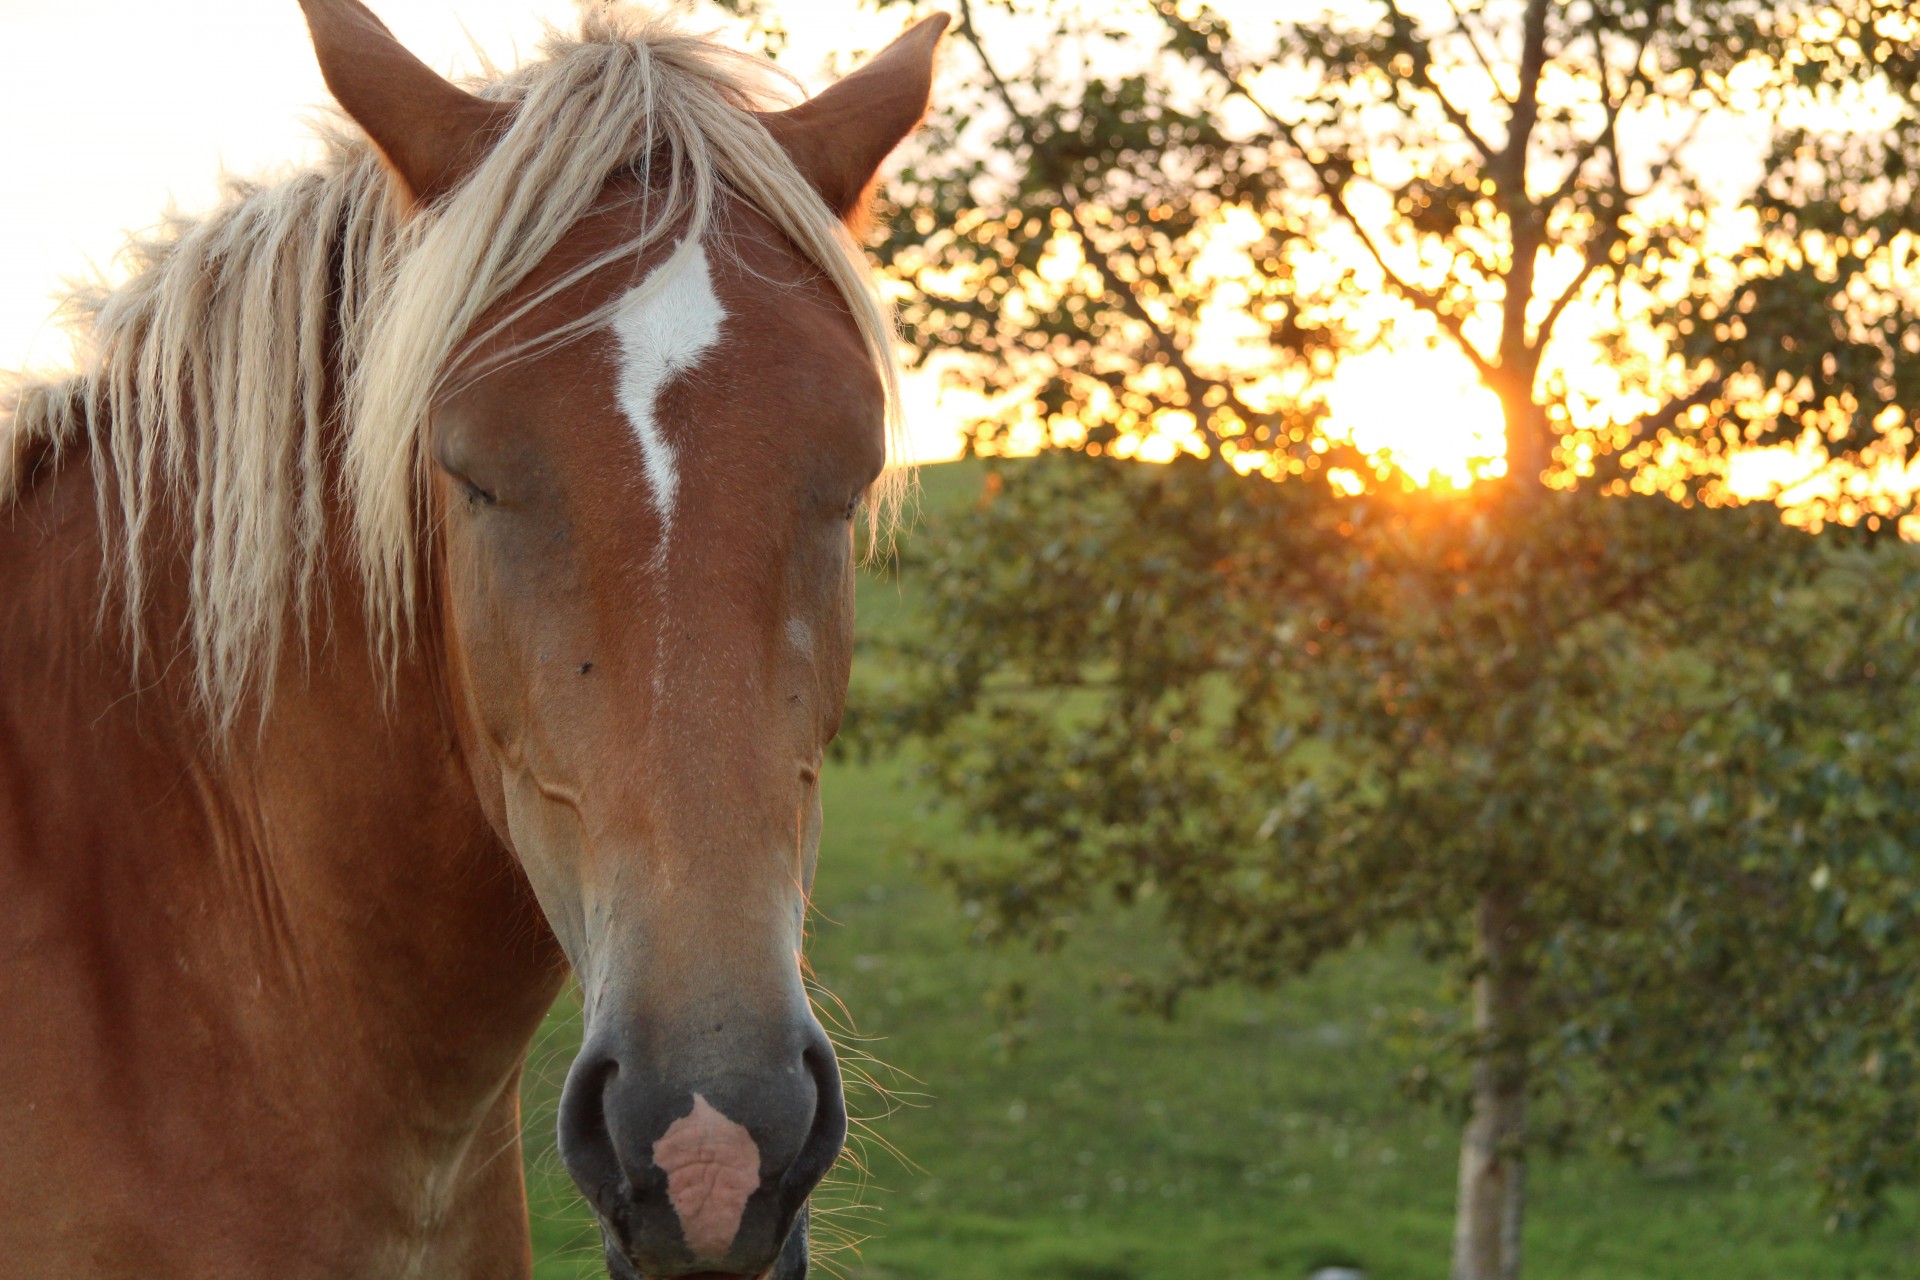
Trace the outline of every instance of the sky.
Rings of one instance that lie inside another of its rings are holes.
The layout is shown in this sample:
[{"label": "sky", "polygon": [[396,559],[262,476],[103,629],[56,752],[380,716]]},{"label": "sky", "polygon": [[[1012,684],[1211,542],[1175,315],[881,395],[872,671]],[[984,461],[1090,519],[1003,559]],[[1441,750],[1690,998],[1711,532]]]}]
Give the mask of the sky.
[{"label": "sky", "polygon": [[[0,370],[65,368],[70,344],[52,318],[64,282],[108,270],[129,233],[154,226],[170,205],[190,214],[216,204],[221,172],[260,178],[317,158],[308,121],[328,98],[295,0],[2,0],[0,4],[0,219]],[[449,75],[477,71],[476,44],[497,64],[513,65],[539,41],[543,21],[571,29],[575,24],[573,0],[370,0],[378,16],[427,64]],[[851,0],[789,0],[781,6],[793,37],[784,63],[813,90],[825,84],[827,57],[838,50],[879,48],[898,31],[898,17],[878,18]],[[959,445],[955,412],[937,405],[931,378],[908,388],[909,418],[919,423],[913,452],[922,461],[952,454]]]},{"label": "sky", "polygon": [[[151,226],[170,203],[188,212],[214,204],[221,170],[257,176],[316,156],[305,118],[327,99],[296,0],[146,0],[0,0],[0,172],[8,175],[0,192],[0,368],[63,359],[66,342],[46,321],[61,280],[109,264],[129,231]],[[538,38],[540,13],[563,20],[571,7],[563,0],[460,0],[458,8],[442,0],[376,0],[387,23],[432,65],[443,70],[474,65],[460,19],[496,57]]]}]

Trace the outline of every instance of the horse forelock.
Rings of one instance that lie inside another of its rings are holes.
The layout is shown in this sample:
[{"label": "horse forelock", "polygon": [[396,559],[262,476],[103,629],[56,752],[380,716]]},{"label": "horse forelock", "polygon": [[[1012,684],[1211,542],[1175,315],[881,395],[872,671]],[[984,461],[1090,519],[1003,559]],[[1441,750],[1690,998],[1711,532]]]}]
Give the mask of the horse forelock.
[{"label": "horse forelock", "polygon": [[[154,518],[172,502],[190,539],[188,623],[200,698],[217,731],[230,729],[250,697],[264,702],[289,631],[304,631],[319,597],[331,505],[330,466],[338,468],[374,646],[389,670],[411,642],[420,590],[428,412],[464,354],[487,345],[490,365],[607,325],[617,328],[620,297],[510,348],[491,340],[589,274],[680,237],[714,252],[726,237],[706,235],[730,198],[754,206],[830,279],[846,302],[886,386],[891,440],[900,439],[894,330],[858,245],[753,113],[779,104],[769,65],[648,13],[606,6],[586,12],[577,37],[551,33],[528,65],[468,87],[517,106],[512,123],[461,187],[438,204],[408,218],[374,147],[344,122],[326,126],[327,155],[318,167],[269,186],[233,184],[223,204],[202,220],[172,219],[154,237],[130,245],[126,284],[75,300],[82,372],[61,381],[20,380],[0,394],[0,504],[16,499],[43,459],[81,441],[92,449],[99,512],[135,663],[139,663]],[[650,209],[637,234],[532,290],[526,282],[619,171],[637,169]],[[872,506],[876,537],[893,514],[898,472]]]}]

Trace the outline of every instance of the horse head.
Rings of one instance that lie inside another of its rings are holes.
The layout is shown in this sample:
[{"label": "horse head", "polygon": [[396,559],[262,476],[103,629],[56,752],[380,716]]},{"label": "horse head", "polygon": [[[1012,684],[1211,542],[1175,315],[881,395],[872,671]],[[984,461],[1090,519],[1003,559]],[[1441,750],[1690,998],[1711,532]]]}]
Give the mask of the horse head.
[{"label": "horse head", "polygon": [[[492,827],[517,858],[583,990],[587,1036],[562,1095],[560,1150],[600,1220],[615,1275],[797,1275],[805,1268],[804,1204],[841,1149],[846,1123],[835,1056],[803,989],[802,932],[820,832],[819,766],[842,717],[851,657],[857,515],[885,466],[890,392],[884,321],[869,294],[847,287],[847,245],[799,244],[766,205],[812,201],[820,237],[845,235],[881,162],[924,113],[941,18],[930,19],[814,100],[780,112],[676,93],[663,69],[636,60],[626,78],[584,71],[568,92],[640,95],[647,129],[513,288],[470,320],[434,384],[415,464],[426,633],[436,646],[467,769]],[[487,167],[500,147],[569,147],[568,137],[519,138],[518,103],[468,94],[419,63],[355,0],[303,0],[328,86],[383,153],[422,242],[459,234],[460,202],[523,199]],[[705,142],[742,155],[672,154],[675,113],[731,112],[755,128],[700,125]],[[661,40],[645,51],[656,62],[712,56],[710,44]],[[721,163],[770,174],[756,192],[702,170]],[[407,286],[423,296],[461,282],[425,276]],[[405,344],[404,303],[388,337]]]}]

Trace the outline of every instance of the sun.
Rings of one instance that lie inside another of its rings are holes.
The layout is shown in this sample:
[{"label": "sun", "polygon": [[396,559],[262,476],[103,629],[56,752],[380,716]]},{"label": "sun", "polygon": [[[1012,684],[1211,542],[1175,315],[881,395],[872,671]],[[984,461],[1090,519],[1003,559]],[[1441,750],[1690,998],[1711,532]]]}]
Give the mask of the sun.
[{"label": "sun", "polygon": [[1418,485],[1464,488],[1477,479],[1505,474],[1505,444],[1502,408],[1498,397],[1478,380],[1471,366],[1458,353],[1438,347],[1372,350],[1342,362],[1327,387],[1328,433],[1392,464]]}]

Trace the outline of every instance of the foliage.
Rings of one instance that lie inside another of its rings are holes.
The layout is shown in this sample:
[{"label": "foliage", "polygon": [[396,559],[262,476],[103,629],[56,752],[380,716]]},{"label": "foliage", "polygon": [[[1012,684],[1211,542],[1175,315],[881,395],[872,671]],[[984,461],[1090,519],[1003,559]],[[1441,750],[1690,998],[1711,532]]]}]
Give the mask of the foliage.
[{"label": "foliage", "polygon": [[[1222,979],[1272,985],[1353,942],[1407,925],[1427,952],[1470,977],[1472,906],[1491,883],[1524,885],[1526,964],[1536,977],[1531,1024],[1521,1029],[1536,1087],[1554,1103],[1537,1136],[1564,1143],[1582,1132],[1638,1148],[1652,1119],[1694,1116],[1711,1086],[1740,1071],[1765,1079],[1782,1108],[1818,1124],[1836,1213],[1857,1215],[1914,1162],[1915,847],[1920,846],[1919,564],[1908,553],[1831,549],[1757,511],[1556,493],[1516,539],[1493,492],[1340,498],[1315,485],[1275,485],[1196,460],[1148,469],[1066,455],[1004,465],[994,496],[926,552],[934,618],[908,650],[915,683],[894,691],[892,731],[925,741],[933,781],[983,826],[1019,837],[1013,854],[943,864],[990,932],[1008,930],[1056,946],[1087,907],[1108,895],[1148,907],[1179,943],[1181,963],[1150,984],[1152,1003]],[[1453,1022],[1432,1026],[1436,1064],[1474,1045]]]}]

